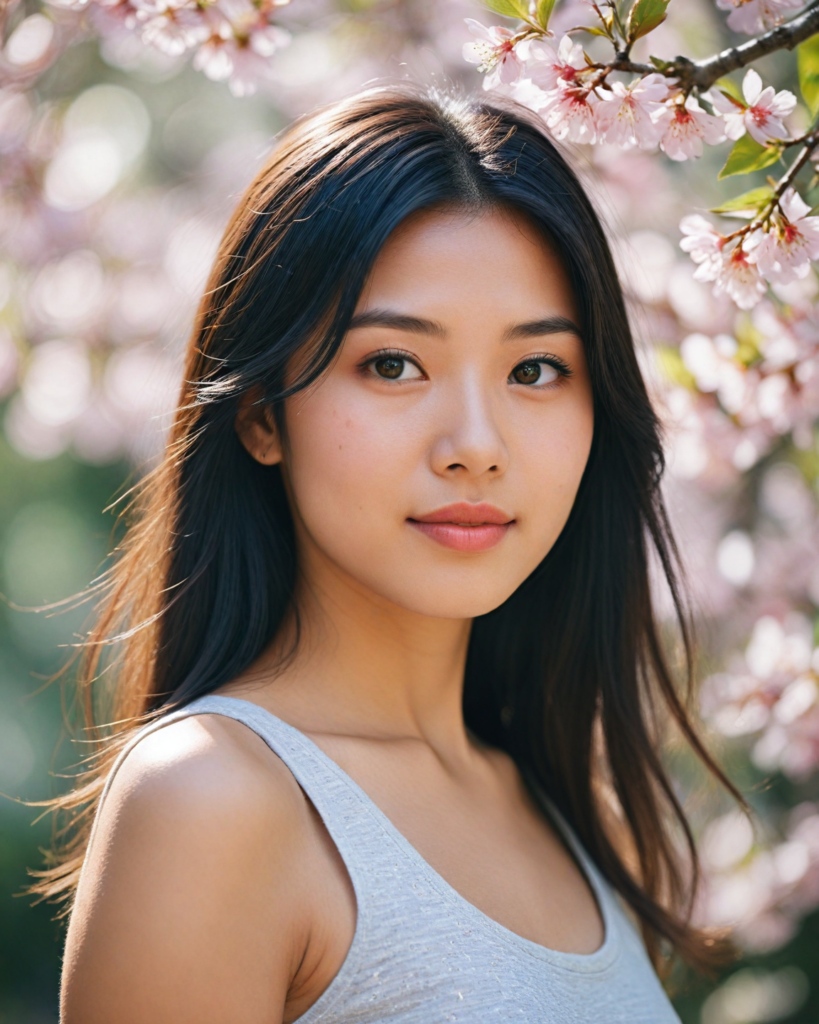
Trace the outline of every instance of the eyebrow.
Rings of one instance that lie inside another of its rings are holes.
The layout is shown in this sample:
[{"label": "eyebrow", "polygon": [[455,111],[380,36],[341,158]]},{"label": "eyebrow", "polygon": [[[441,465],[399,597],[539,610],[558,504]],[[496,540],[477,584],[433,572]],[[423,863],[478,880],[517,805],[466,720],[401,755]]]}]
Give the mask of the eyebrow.
[{"label": "eyebrow", "polygon": [[[402,314],[386,309],[375,308],[355,315],[351,320],[348,329],[376,326],[389,328],[414,333],[421,333],[443,338],[447,334],[445,327],[438,321]],[[567,317],[555,315],[524,322],[516,325],[505,332],[504,341],[563,333],[572,333],[581,338],[581,333],[577,325]]]},{"label": "eyebrow", "polygon": [[385,327],[415,333],[422,333],[442,337],[447,333],[444,326],[436,321],[408,315],[401,314],[388,310],[375,308],[355,315],[351,320],[348,329],[374,326]]},{"label": "eyebrow", "polygon": [[582,337],[578,326],[569,318],[557,315],[542,318],[518,324],[508,330],[504,336],[504,341],[563,333],[574,333],[578,338]]}]

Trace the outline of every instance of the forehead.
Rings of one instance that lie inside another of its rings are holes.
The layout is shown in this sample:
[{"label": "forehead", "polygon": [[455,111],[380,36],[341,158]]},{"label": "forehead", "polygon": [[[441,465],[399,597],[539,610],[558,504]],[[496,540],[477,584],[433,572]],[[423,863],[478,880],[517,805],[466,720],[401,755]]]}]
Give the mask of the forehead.
[{"label": "forehead", "polygon": [[359,303],[359,309],[371,304],[421,302],[441,308],[463,301],[505,313],[553,312],[576,318],[574,298],[567,274],[558,255],[535,225],[522,212],[505,208],[491,208],[480,211],[429,209],[413,213],[393,231],[377,257]]}]

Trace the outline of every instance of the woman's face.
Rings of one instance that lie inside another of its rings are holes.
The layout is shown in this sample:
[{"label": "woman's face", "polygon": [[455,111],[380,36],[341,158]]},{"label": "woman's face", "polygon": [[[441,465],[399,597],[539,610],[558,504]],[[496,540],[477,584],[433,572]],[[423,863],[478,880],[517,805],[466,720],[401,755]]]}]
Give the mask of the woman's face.
[{"label": "woman's face", "polygon": [[569,515],[589,454],[593,430],[592,392],[571,289],[559,260],[524,216],[506,211],[479,213],[424,211],[409,218],[391,235],[376,261],[337,360],[317,385],[286,402],[284,470],[294,514],[302,569],[310,579],[330,570],[383,600],[423,615],[469,619],[498,607],[536,567],[554,544]]}]

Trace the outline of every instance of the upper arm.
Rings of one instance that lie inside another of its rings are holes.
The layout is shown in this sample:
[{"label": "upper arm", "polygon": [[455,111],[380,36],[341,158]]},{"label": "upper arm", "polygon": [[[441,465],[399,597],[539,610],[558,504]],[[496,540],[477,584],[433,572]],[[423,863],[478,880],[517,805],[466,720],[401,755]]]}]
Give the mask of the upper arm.
[{"label": "upper arm", "polygon": [[249,1024],[268,1024],[281,1020],[287,989],[302,953],[305,906],[299,869],[305,833],[303,825],[304,801],[289,772],[264,747],[264,756],[235,731],[242,726],[210,716],[173,723],[142,740],[122,763],[102,808],[84,867],[67,938],[62,999],[62,1024]]}]

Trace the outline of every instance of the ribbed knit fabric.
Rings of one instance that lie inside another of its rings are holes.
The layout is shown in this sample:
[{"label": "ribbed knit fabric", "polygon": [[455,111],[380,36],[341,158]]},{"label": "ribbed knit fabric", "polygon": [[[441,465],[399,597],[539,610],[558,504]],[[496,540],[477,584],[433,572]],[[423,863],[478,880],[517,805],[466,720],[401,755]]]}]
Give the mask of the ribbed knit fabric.
[{"label": "ribbed knit fabric", "polygon": [[605,942],[589,956],[555,951],[515,934],[479,910],[448,884],[405,839],[361,788],[307,736],[250,701],[209,695],[163,717],[140,731],[122,752],[106,783],[106,791],[119,764],[136,742],[149,733],[190,715],[217,714],[237,720],[258,734],[284,762],[319,813],[348,870],[357,900],[357,921],[353,941],[343,965],[327,989],[296,1024],[488,1024],[493,1021],[526,1024],[666,1024],[679,1021],[655,975],[636,930],[615,895],[558,812],[544,797],[545,811],[564,836],[594,891],[605,927]]}]

